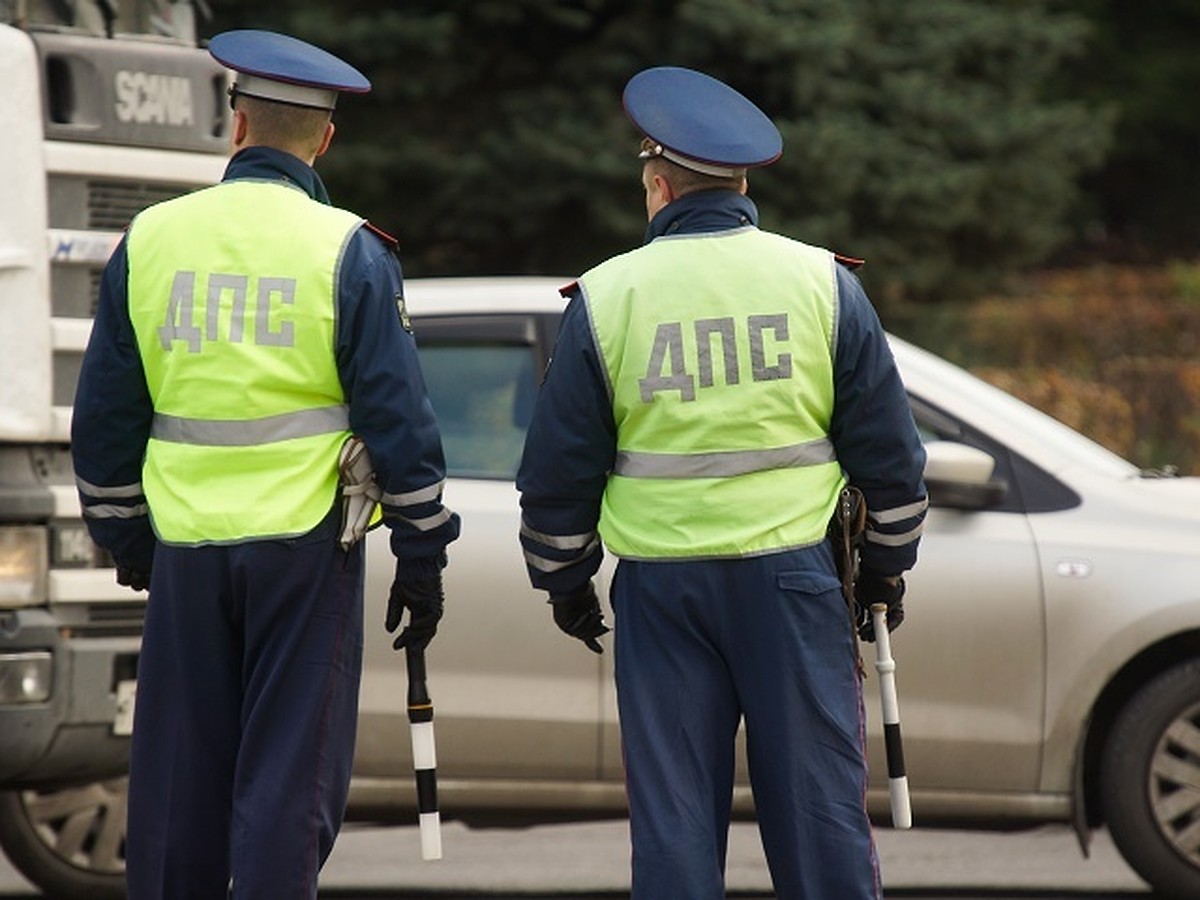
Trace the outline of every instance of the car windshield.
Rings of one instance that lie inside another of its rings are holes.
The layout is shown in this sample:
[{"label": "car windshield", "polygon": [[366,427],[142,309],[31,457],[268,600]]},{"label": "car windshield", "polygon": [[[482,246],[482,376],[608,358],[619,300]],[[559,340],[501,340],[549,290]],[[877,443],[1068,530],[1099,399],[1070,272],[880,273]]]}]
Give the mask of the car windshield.
[{"label": "car windshield", "polygon": [[[890,335],[889,339],[911,393],[936,408],[944,409],[956,417],[971,422],[978,430],[1011,447],[1029,458],[1035,458],[1057,475],[1063,467],[1078,465],[1116,478],[1133,478],[1139,476],[1139,469],[1123,458],[1058,420],[970,373],[903,340]],[[954,439],[954,434],[937,433],[936,437]]]},{"label": "car windshield", "polygon": [[177,40],[190,44],[195,44],[194,12],[191,1],[173,2],[169,0],[0,0],[0,12],[5,22],[24,25],[34,29],[57,29],[82,31],[99,36],[131,36]]}]

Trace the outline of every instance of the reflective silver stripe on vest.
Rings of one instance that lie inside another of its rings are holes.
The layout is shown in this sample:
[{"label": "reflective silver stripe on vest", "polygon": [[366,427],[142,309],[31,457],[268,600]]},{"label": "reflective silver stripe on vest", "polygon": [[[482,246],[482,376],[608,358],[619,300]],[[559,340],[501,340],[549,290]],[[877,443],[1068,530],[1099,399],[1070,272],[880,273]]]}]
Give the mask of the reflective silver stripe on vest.
[{"label": "reflective silver stripe on vest", "polygon": [[338,405],[246,420],[198,419],[178,417],[155,412],[151,430],[151,437],[160,441],[207,446],[251,446],[348,430],[349,426],[348,411],[345,405]]},{"label": "reflective silver stripe on vest", "polygon": [[759,450],[725,451],[692,454],[656,453],[622,450],[618,452],[614,469],[614,474],[635,478],[665,478],[676,479],[729,477],[773,469],[800,467],[836,462],[836,455],[831,441],[826,437],[779,448]]},{"label": "reflective silver stripe on vest", "polygon": [[140,482],[125,485],[104,487],[92,484],[77,476],[76,477],[76,485],[80,492],[90,497],[99,498],[125,499],[143,496],[143,489]]},{"label": "reflective silver stripe on vest", "polygon": [[383,493],[380,499],[385,504],[393,506],[408,506],[437,500],[445,485],[443,480],[423,488],[408,492],[395,494]]},{"label": "reflective silver stripe on vest", "polygon": [[131,506],[123,506],[112,504],[99,504],[81,507],[85,518],[100,519],[129,519],[148,515],[149,509],[145,503]]}]

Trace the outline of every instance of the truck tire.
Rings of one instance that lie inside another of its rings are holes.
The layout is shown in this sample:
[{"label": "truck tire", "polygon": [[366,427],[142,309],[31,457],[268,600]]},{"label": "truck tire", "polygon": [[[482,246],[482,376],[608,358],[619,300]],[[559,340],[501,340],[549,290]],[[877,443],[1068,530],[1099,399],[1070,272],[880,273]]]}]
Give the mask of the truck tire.
[{"label": "truck tire", "polygon": [[1119,714],[1107,742],[1102,761],[1100,792],[1104,818],[1115,844],[1131,867],[1164,898],[1200,898],[1200,659],[1184,662],[1162,673],[1138,691]]},{"label": "truck tire", "polygon": [[102,782],[44,791],[22,790],[0,792],[0,844],[11,863],[50,900],[122,900],[125,896],[124,858],[128,778],[118,778]]}]

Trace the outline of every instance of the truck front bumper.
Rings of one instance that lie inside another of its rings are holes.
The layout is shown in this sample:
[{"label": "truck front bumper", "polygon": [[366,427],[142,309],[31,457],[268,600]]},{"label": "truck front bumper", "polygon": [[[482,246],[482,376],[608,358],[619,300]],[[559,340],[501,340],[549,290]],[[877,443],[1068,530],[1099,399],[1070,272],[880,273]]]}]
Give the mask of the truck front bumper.
[{"label": "truck front bumper", "polygon": [[0,611],[0,684],[5,686],[0,697],[0,788],[36,787],[112,777],[127,771],[129,745],[130,705],[140,643],[139,636],[74,633],[44,607]]}]

